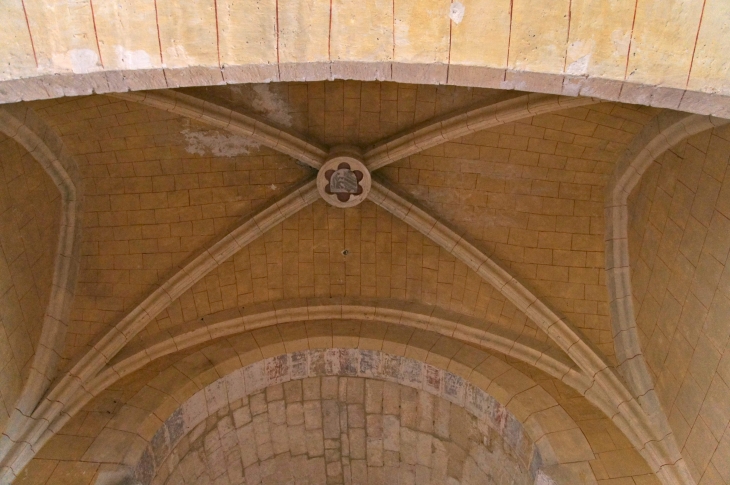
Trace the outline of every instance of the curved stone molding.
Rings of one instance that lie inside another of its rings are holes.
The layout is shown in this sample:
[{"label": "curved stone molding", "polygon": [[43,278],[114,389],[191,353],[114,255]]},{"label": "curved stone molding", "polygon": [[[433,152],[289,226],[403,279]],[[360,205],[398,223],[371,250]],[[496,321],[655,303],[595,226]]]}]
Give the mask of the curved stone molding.
[{"label": "curved stone molding", "polygon": [[365,153],[365,163],[369,169],[373,171],[437,145],[480,131],[523,119],[555,111],[594,104],[600,101],[586,97],[570,97],[534,94],[528,94],[496,103],[471,108],[429,121],[393,139],[379,142]]},{"label": "curved stone molding", "polygon": [[[370,199],[438,244],[492,285],[541,328],[593,381],[594,385],[584,393],[585,397],[608,415],[642,454],[654,471],[667,483],[686,483],[682,468],[674,466],[679,458],[672,448],[664,429],[657,426],[652,415],[646,412],[598,350],[568,322],[555,313],[542,301],[503,268],[459,235],[414,204],[401,197],[378,182],[374,181]],[[606,408],[606,396],[611,406]]]},{"label": "curved stone molding", "polygon": [[[151,485],[167,485],[186,483],[215,483],[215,479],[225,472],[230,484],[269,485],[302,483],[324,485],[330,476],[333,483],[360,485],[372,484],[467,485],[534,485],[541,458],[519,422],[512,420],[502,406],[485,392],[483,401],[490,410],[497,409],[494,420],[479,419],[465,408],[434,394],[435,390],[424,390],[379,378],[334,375],[290,380],[227,402],[216,412],[184,434],[177,444],[170,440],[175,434],[179,420],[170,421],[153,436],[148,456],[154,460],[141,460],[147,465],[156,465]],[[224,391],[222,384],[212,392],[223,401],[238,394]],[[435,385],[442,373],[428,366],[427,373]],[[374,351],[363,351],[360,363],[370,364]],[[401,369],[416,367],[415,363],[402,361]],[[341,356],[353,351],[338,348]],[[384,357],[392,363],[392,354]]]},{"label": "curved stone molding", "polygon": [[[322,349],[315,347],[289,351],[285,354],[263,352],[263,356],[246,361],[233,356],[232,367],[219,362],[218,367],[228,369],[220,378],[197,392],[188,387],[182,394],[170,387],[167,394],[158,393],[152,411],[165,420],[156,432],[142,434],[123,432],[131,446],[114,450],[101,450],[106,440],[95,442],[85,455],[90,460],[103,455],[105,463],[119,463],[118,469],[108,472],[117,479],[134,477],[144,483],[152,477],[157,466],[164,461],[165,450],[206,417],[212,415],[228,402],[277,384],[308,377],[333,376],[374,378],[398,383],[428,392],[463,407],[478,418],[484,419],[511,444],[534,443],[534,448],[521,455],[531,463],[533,472],[544,480],[555,476],[557,484],[596,483],[587,461],[593,459],[594,453],[571,417],[565,415],[566,422],[557,429],[550,426],[550,414],[559,404],[529,378],[502,361],[504,380],[487,378],[481,373],[490,371],[469,367],[478,365],[486,356],[476,358],[471,364],[452,369],[448,361],[415,359],[404,355],[396,355],[384,349],[338,345],[334,348]],[[137,422],[130,430],[142,425]],[[121,433],[110,429],[108,433]],[[537,453],[540,459],[534,462]]]},{"label": "curved stone molding", "polygon": [[58,72],[39,76],[18,76],[0,81],[0,104],[62,97],[196,86],[206,86],[222,84],[317,81],[344,79],[462,86],[525,91],[548,94],[595,97],[602,100],[638,104],[730,118],[730,99],[728,95],[683,88],[667,87],[646,83],[526,69],[498,68],[474,65],[423,64],[402,62],[369,62],[356,59],[345,59],[334,62],[283,62],[279,64],[245,64],[227,63],[222,67],[213,67],[214,63],[172,68],[152,67],[148,69],[106,70],[83,73]]},{"label": "curved stone molding", "polygon": [[639,396],[639,401],[660,434],[665,437],[667,452],[683,480],[677,483],[694,483],[684,462],[656,393],[639,341],[633,303],[628,238],[628,196],[637,185],[644,173],[661,154],[690,136],[727,124],[730,120],[673,112],[663,112],[652,120],[636,137],[619,162],[607,187],[605,212],[606,228],[606,269],[614,343],[620,371],[634,395]]},{"label": "curved stone molding", "polygon": [[341,299],[314,299],[285,301],[223,311],[203,318],[203,326],[198,319],[181,327],[174,333],[165,332],[148,340],[146,346],[133,349],[128,347],[122,352],[86,386],[91,392],[68,403],[65,413],[52,423],[53,428],[59,429],[94,397],[122,378],[142,368],[154,360],[214,340],[290,322],[306,322],[326,320],[353,320],[403,326],[433,332],[473,345],[478,348],[495,351],[529,364],[562,381],[583,395],[592,384],[592,379],[586,376],[568,359],[554,348],[510,333],[493,324],[486,330],[477,329],[484,326],[484,320],[444,310],[435,306],[399,301],[381,301],[345,298]]},{"label": "curved stone molding", "polygon": [[76,162],[66,151],[61,140],[53,132],[31,109],[17,105],[0,108],[0,132],[13,139],[27,150],[34,159],[38,161],[58,188],[61,195],[60,231],[57,247],[50,294],[40,336],[33,358],[28,378],[24,384],[14,410],[0,439],[0,457],[18,441],[18,434],[27,424],[27,416],[31,414],[57,374],[57,365],[64,343],[71,303],[74,297],[81,241],[81,229],[80,216],[83,196],[81,178]]},{"label": "curved stone molding", "polygon": [[292,134],[271,125],[266,121],[178,92],[166,91],[164,92],[145,92],[116,94],[118,98],[146,105],[195,120],[217,128],[226,130],[233,134],[249,138],[302,162],[317,170],[322,165],[327,154],[327,150],[315,144],[305,140],[299,135]]},{"label": "curved stone molding", "polygon": [[[666,437],[597,350],[564,319],[557,315],[504,269],[426,212],[374,181],[368,198],[433,240],[491,284],[545,331],[577,365],[580,371],[535,354],[533,349],[503,342],[488,335],[475,336],[474,331],[450,322],[431,328],[458,338],[491,348],[509,348],[506,353],[515,352],[534,365],[558,366],[549,373],[555,375],[570,369],[561,376],[613,420],[666,483],[686,483],[677,474],[674,464],[679,458],[666,448]],[[1,454],[6,476],[10,476],[22,469],[48,438],[58,431],[79,406],[93,397],[97,385],[116,379],[117,371],[124,372],[123,368],[110,367],[110,373],[99,374],[149,321],[207,273],[264,232],[319,198],[314,180],[258,214],[194,259],[148,297],[96,343],[88,353],[80,358],[33,412],[32,420],[20,429],[14,442],[25,442]],[[377,145],[366,154],[367,167],[372,170],[432,146],[481,130],[543,113],[596,103],[597,99],[534,95],[518,97],[499,103],[450,114],[394,139]],[[328,151],[259,120],[180,93],[166,94],[146,92],[117,95],[124,99],[145,104],[248,137],[316,168],[322,167]],[[245,322],[234,315],[229,318],[234,329],[226,330],[225,325],[184,336],[200,343],[215,337],[215,332],[239,332],[247,328]],[[173,352],[182,341],[171,338],[135,355],[140,363],[148,362],[157,351]],[[280,320],[271,320],[268,325],[277,324]],[[415,320],[412,325],[423,325]]]},{"label": "curved stone molding", "polygon": [[42,400],[31,416],[32,422],[19,429],[19,435],[9,444],[24,442],[24,447],[16,446],[5,452],[1,463],[5,473],[17,474],[37,451],[37,439],[44,433],[48,426],[78,392],[82,395],[90,393],[85,387],[89,380],[150,321],[202,277],[268,230],[318,199],[315,180],[311,180],[265,208],[229,233],[182,267],[171,277],[96,342],[92,349],[79,359]]},{"label": "curved stone molding", "polygon": [[[391,382],[423,391],[464,408],[479,421],[498,434],[537,483],[554,483],[544,469],[556,464],[551,456],[544,458],[521,423],[507,408],[486,392],[456,374],[413,359],[373,350],[330,348],[308,350],[275,356],[239,369],[200,390],[174,411],[155,434],[134,467],[134,476],[141,485],[149,485],[160,467],[179,440],[207,418],[214,415],[229,403],[264,390],[270,386],[313,377],[357,377]],[[585,453],[593,453],[589,448]]]}]

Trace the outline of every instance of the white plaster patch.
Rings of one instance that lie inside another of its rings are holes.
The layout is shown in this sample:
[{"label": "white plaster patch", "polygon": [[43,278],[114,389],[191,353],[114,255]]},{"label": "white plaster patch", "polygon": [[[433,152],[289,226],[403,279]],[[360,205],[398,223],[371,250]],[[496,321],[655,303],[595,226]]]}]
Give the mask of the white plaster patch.
[{"label": "white plaster patch", "polygon": [[74,49],[69,51],[69,55],[74,73],[85,73],[90,72],[99,68],[99,58],[98,53],[90,49]]},{"label": "white plaster patch", "polygon": [[588,54],[581,57],[569,65],[566,70],[567,74],[576,75],[586,75],[591,56],[591,54]]},{"label": "white plaster patch", "polygon": [[210,155],[222,157],[232,157],[249,154],[252,148],[257,148],[261,145],[253,140],[215,130],[197,130],[185,129],[180,132],[185,138],[187,144],[186,149],[188,153],[200,155]]},{"label": "white plaster patch", "polygon": [[53,54],[52,59],[53,65],[59,68],[72,71],[77,74],[83,74],[100,70],[99,57],[96,51],[89,49],[73,49],[63,54]]},{"label": "white plaster patch", "polygon": [[577,40],[569,44],[567,54],[568,59],[574,60],[566,67],[566,73],[573,75],[583,75],[588,74],[588,67],[595,49],[595,42],[592,38],[585,41]]},{"label": "white plaster patch", "polygon": [[117,61],[122,68],[127,69],[148,69],[154,67],[150,55],[143,50],[126,50],[123,46],[117,45],[115,47],[115,52],[117,57]]},{"label": "white plaster patch", "polygon": [[279,97],[276,93],[271,90],[271,84],[260,84],[253,87],[255,95],[252,106],[256,111],[266,115],[268,119],[276,123],[287,127],[291,126],[292,120],[291,114],[288,111],[288,106],[286,102]]},{"label": "white plaster patch", "polygon": [[450,19],[455,23],[458,24],[462,21],[465,13],[465,6],[458,1],[454,1],[456,2],[451,3],[449,14]]}]

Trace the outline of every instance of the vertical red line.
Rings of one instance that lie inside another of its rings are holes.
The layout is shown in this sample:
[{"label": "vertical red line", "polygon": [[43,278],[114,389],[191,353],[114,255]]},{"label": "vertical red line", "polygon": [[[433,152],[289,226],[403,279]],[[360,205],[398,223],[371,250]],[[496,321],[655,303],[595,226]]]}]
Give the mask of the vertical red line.
[{"label": "vertical red line", "polygon": [[333,6],[333,2],[334,1],[330,0],[329,21],[328,45],[328,58],[330,62],[332,61],[331,54],[331,46],[332,26]]},{"label": "vertical red line", "polygon": [[[395,49],[396,44],[395,21],[395,0],[393,0],[392,5],[392,62],[395,62]],[[392,63],[391,65],[391,78],[392,76]]]},{"label": "vertical red line", "polygon": [[36,51],[34,45],[33,37],[29,23],[28,17],[25,5],[24,0],[21,0],[21,2],[23,9],[30,40],[31,45],[35,62],[37,69],[39,66],[36,53]]},{"label": "vertical red line", "polygon": [[[450,68],[451,57],[452,39],[453,20],[451,18],[451,12],[449,12],[449,45],[447,65],[447,73],[446,84],[450,83],[449,82]],[[450,5],[453,5],[453,0],[450,3]]]},{"label": "vertical red line", "polygon": [[278,0],[276,0],[275,7],[275,11],[276,15],[275,18],[276,26],[275,24],[276,36],[276,44],[277,66],[277,72],[280,79],[280,58],[279,35],[279,4]]},{"label": "vertical red line", "polygon": [[[635,24],[636,17],[638,6],[638,0],[636,0],[635,5],[635,9],[633,17],[629,44],[628,48],[624,79],[626,81],[628,73],[628,68],[631,52],[631,48],[633,39],[633,35]],[[621,88],[623,90],[623,84]]]},{"label": "vertical red line", "polygon": [[158,44],[160,56],[161,67],[164,66],[163,53],[161,42],[161,36],[160,34],[159,19],[157,1],[158,0],[154,0],[155,13],[156,25],[158,37]]},{"label": "vertical red line", "polygon": [[93,0],[89,0],[91,11],[92,17],[92,21],[94,29],[96,42],[100,63],[103,70],[104,66],[102,54],[100,48],[99,40],[95,18],[93,3]]},{"label": "vertical red line", "polygon": [[511,45],[511,34],[513,15],[513,0],[510,0],[510,19],[508,37],[508,44],[506,64],[505,72],[503,81],[506,81],[506,75],[509,68],[510,49]]},{"label": "vertical red line", "polygon": [[691,60],[685,88],[687,88],[689,83],[691,74],[697,46],[699,36],[704,15],[705,6],[706,4],[706,0],[704,0],[702,8],[697,32],[696,36]]},{"label": "vertical red line", "polygon": [[566,43],[566,48],[564,62],[564,67],[563,72],[566,73],[568,54],[570,35],[571,22],[572,12],[572,0],[569,1],[568,21],[568,25]]},{"label": "vertical red line", "polygon": [[216,33],[217,49],[217,53],[219,69],[222,67],[221,62],[220,48],[219,29],[218,15],[217,0],[213,0],[214,2],[215,19]]}]

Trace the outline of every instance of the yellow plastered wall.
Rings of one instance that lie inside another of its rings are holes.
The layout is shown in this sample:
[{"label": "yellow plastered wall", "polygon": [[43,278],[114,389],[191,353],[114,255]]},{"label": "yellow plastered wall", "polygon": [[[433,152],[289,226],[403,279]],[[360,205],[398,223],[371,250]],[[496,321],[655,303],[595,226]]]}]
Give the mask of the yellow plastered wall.
[{"label": "yellow plastered wall", "polygon": [[[239,82],[250,80],[351,78],[356,79],[416,79],[436,83],[452,82],[497,87],[528,88],[543,92],[570,92],[575,83],[584,85],[586,93],[613,100],[628,98],[637,102],[710,111],[714,93],[727,96],[730,68],[728,43],[727,4],[724,0],[609,0],[461,0],[381,0],[366,2],[311,0],[259,0],[252,2],[233,0],[176,2],[172,0],[68,3],[60,0],[14,1],[6,2],[0,27],[0,81],[14,81],[0,93],[9,100],[57,97],[68,91],[89,93],[94,85],[98,92]],[[68,82],[54,74],[79,74],[79,82]],[[331,71],[328,62],[343,63]],[[451,74],[446,66],[457,68]]]}]

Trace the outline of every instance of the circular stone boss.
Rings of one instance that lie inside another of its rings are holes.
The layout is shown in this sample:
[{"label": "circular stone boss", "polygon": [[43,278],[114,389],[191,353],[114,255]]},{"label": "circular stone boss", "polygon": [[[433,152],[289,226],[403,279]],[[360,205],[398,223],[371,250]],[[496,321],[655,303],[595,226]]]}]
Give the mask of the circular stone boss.
[{"label": "circular stone boss", "polygon": [[361,161],[349,154],[338,154],[329,159],[320,169],[317,176],[317,185],[319,192],[323,199],[333,206],[343,208],[354,207],[366,199],[371,187],[371,176],[368,170]]}]

